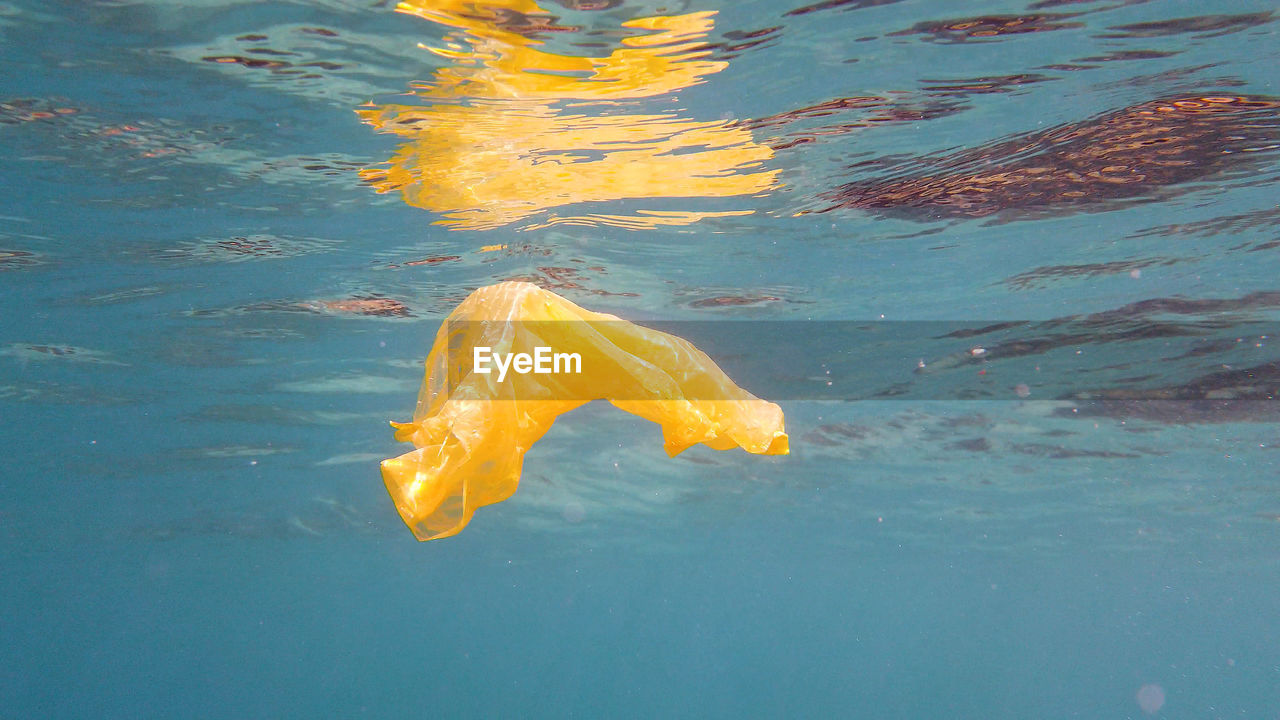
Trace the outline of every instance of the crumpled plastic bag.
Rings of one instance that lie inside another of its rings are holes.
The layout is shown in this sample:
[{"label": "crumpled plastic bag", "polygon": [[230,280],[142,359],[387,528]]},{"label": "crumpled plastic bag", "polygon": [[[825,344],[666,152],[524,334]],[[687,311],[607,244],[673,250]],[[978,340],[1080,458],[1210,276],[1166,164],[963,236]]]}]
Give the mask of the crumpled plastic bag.
[{"label": "crumpled plastic bag", "polygon": [[[680,337],[638,326],[611,315],[588,311],[553,293],[525,282],[504,282],[475,290],[443,323],[426,361],[426,374],[412,422],[392,423],[397,441],[413,442],[415,450],[381,462],[383,480],[403,520],[420,541],[447,537],[462,531],[478,507],[503,501],[516,492],[526,451],[548,430],[558,416],[592,400],[608,399],[615,407],[661,424],[665,449],[671,457],[700,442],[719,451],[739,447],[754,454],[788,454],[782,409],[739,388],[708,356]],[[518,374],[513,364],[501,382],[497,368],[474,364],[476,347],[489,347],[492,353],[534,353],[538,347],[580,355],[579,373]]]}]

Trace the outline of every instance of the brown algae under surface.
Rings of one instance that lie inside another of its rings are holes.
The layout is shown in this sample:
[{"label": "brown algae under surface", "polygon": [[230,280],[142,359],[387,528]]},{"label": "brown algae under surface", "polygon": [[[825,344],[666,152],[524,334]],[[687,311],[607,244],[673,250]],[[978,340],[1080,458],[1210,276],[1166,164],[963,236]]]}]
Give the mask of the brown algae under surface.
[{"label": "brown algae under surface", "polygon": [[1086,121],[1023,135],[939,157],[919,160],[920,168],[892,177],[848,183],[822,196],[831,203],[816,212],[824,212],[840,208],[859,208],[912,219],[989,216],[1007,210],[1043,211],[1082,210],[1088,204],[1139,198],[1158,188],[1192,181],[1245,163],[1252,153],[1274,149],[1280,140],[1280,101],[1257,96],[1184,96],[1150,101],[1105,114]]}]

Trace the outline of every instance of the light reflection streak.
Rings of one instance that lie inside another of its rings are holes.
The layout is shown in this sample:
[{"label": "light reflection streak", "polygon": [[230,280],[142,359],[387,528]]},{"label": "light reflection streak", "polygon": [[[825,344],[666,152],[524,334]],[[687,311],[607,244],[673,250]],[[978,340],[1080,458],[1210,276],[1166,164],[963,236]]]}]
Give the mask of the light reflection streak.
[{"label": "light reflection streak", "polygon": [[[708,51],[697,49],[713,27],[714,12],[635,18],[621,25],[635,34],[619,39],[620,46],[599,57],[564,56],[546,50],[535,29],[555,20],[528,0],[491,0],[481,3],[452,0],[415,0],[401,3],[397,10],[450,28],[444,48],[425,48],[452,61],[410,92],[418,102],[367,105],[356,110],[364,123],[407,140],[384,167],[364,169],[361,176],[380,193],[401,192],[404,202],[442,215],[438,223],[457,229],[485,230],[511,225],[564,205],[650,199],[728,198],[764,194],[776,185],[778,171],[765,168],[773,150],[756,142],[750,129],[726,120],[700,121],[672,112],[633,112],[639,100],[668,97],[728,67],[726,62],[707,59]],[[607,225],[635,229],[694,223],[704,217],[749,214],[751,210],[706,211],[640,211],[630,215],[588,213],[569,217],[546,217],[521,229],[563,224]]]}]

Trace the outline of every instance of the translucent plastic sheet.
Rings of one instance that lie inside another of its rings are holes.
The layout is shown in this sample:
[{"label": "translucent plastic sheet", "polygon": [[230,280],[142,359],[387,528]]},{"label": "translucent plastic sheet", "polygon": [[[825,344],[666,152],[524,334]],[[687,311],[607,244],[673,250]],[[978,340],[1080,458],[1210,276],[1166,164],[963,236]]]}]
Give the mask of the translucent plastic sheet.
[{"label": "translucent plastic sheet", "polygon": [[[738,387],[708,356],[683,339],[622,321],[616,316],[588,311],[553,293],[528,283],[506,282],[478,289],[453,311],[440,330],[426,361],[426,374],[412,422],[394,423],[396,440],[412,442],[417,449],[382,463],[383,480],[404,521],[421,541],[456,535],[470,520],[476,508],[508,499],[517,489],[524,455],[560,415],[594,399],[607,399],[618,408],[660,424],[666,452],[672,457],[698,442],[720,451],[737,447],[756,454],[787,454],[788,441],[780,408]],[[500,382],[496,367],[472,366],[476,347],[488,348],[490,354],[535,353],[538,347],[580,356],[579,372],[534,373],[509,371]]]}]

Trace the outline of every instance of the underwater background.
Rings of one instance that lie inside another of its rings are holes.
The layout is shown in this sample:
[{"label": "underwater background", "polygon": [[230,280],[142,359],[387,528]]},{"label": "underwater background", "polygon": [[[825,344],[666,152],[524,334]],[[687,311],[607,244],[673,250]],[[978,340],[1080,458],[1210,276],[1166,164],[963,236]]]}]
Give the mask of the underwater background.
[{"label": "underwater background", "polygon": [[[1280,232],[1280,22],[1274,2],[833,0],[476,0],[100,0],[0,1],[0,154],[0,298],[0,718],[568,717],[1139,718],[1280,718]],[[773,458],[697,447],[668,459],[657,426],[598,402],[566,414],[526,456],[520,491],[450,538],[420,544],[398,518],[377,464],[402,452],[386,422],[411,417],[426,353],[443,318],[474,289],[504,280],[529,281],[586,307],[681,334],[717,360],[738,384],[784,409],[792,454]]]}]

